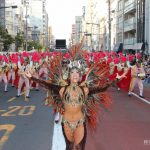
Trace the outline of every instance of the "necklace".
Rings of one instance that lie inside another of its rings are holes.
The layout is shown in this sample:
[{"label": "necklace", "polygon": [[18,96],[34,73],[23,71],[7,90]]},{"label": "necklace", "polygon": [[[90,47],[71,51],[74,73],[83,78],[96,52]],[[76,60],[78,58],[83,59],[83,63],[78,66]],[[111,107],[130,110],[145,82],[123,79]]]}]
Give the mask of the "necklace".
[{"label": "necklace", "polygon": [[74,92],[75,90],[75,88],[79,85],[76,83],[71,83],[70,85],[71,89],[73,89]]}]

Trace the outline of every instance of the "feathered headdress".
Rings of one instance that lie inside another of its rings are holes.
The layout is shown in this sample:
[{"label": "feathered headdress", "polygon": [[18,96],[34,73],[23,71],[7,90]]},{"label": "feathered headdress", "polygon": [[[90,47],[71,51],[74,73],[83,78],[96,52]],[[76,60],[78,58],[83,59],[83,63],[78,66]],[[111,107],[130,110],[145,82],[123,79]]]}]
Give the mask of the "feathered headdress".
[{"label": "feathered headdress", "polygon": [[72,46],[68,52],[67,59],[64,63],[64,58],[63,53],[59,52],[51,54],[56,56],[52,58],[52,59],[50,63],[50,69],[49,67],[50,72],[49,76],[50,80],[50,83],[45,83],[45,87],[49,89],[49,95],[46,101],[46,104],[55,107],[53,108],[61,113],[63,112],[63,103],[60,97],[59,92],[60,89],[69,85],[70,84],[67,79],[69,77],[64,78],[65,73],[70,69],[74,67],[79,68],[80,70],[84,69],[84,74],[82,74],[82,80],[80,84],[79,82],[79,88],[80,86],[83,90],[85,86],[89,89],[89,93],[85,100],[84,101],[84,105],[83,109],[87,117],[89,124],[92,128],[96,128],[96,124],[98,116],[98,111],[101,107],[104,108],[108,108],[111,104],[111,102],[109,94],[104,91],[112,84],[108,81],[109,75],[109,70],[110,70],[108,62],[103,60],[102,61],[100,60],[93,64],[87,64],[86,61],[87,52],[83,51],[82,48],[82,44],[78,44],[73,46]]}]

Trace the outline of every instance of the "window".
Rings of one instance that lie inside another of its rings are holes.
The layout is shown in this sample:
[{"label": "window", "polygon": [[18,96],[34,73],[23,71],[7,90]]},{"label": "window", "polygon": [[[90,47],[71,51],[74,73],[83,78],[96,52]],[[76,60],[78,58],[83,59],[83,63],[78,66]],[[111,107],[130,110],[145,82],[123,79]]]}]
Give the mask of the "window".
[{"label": "window", "polygon": [[120,0],[118,3],[118,11],[121,11],[122,9],[122,0]]},{"label": "window", "polygon": [[123,26],[123,20],[121,15],[118,19],[118,29],[120,29],[121,30]]},{"label": "window", "polygon": [[122,42],[122,33],[118,33],[118,42]]}]

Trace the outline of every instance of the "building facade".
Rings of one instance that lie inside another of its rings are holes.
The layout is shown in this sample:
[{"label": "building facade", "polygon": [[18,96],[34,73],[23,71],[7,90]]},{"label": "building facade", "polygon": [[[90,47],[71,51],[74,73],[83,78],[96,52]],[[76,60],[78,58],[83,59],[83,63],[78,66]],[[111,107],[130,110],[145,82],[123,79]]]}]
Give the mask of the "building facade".
[{"label": "building facade", "polygon": [[55,41],[53,33],[52,28],[50,25],[48,28],[48,44],[50,49],[54,49],[55,45]]},{"label": "building facade", "polygon": [[76,24],[72,24],[72,29],[70,41],[70,46],[77,44],[76,43]]},{"label": "building facade", "polygon": [[148,55],[150,55],[150,1],[148,0],[146,0],[145,3],[145,53]]},{"label": "building facade", "polygon": [[119,43],[122,43],[123,45],[124,52],[133,52],[142,51],[144,52],[146,44],[145,39],[145,10],[146,12],[145,5],[145,0],[118,0],[118,5],[117,22],[116,31],[117,31],[116,35],[118,44]]},{"label": "building facade", "polygon": [[49,46],[48,43],[48,18],[49,20],[48,15],[46,9],[46,0],[30,0],[29,6],[31,9],[31,14],[29,16],[29,20],[30,24],[29,25],[31,26],[32,30],[32,40],[38,40],[43,46],[47,47]]},{"label": "building facade", "polygon": [[[5,29],[7,29],[9,35],[10,34],[14,39],[17,34],[18,33],[23,34],[24,29],[23,14],[23,8],[22,1],[20,0],[17,1],[13,0],[0,0],[0,25]],[[15,51],[15,43],[13,43],[10,47],[11,52],[12,51]]]},{"label": "building facade", "polygon": [[81,37],[82,31],[82,16],[76,16],[75,19],[75,41],[76,43],[80,43],[82,40],[82,35]]},{"label": "building facade", "polygon": [[109,13],[108,8],[108,3],[107,1],[99,0],[89,0],[87,4],[87,6],[83,7],[82,27],[82,35],[84,38],[84,42],[86,47],[93,51],[106,50],[108,51],[109,49],[109,23],[110,21],[111,27],[111,34],[110,38],[111,38],[110,46],[110,50],[113,50],[114,46],[116,43],[116,18],[117,8],[116,10],[118,0],[110,0],[110,19],[109,21],[108,13]]}]

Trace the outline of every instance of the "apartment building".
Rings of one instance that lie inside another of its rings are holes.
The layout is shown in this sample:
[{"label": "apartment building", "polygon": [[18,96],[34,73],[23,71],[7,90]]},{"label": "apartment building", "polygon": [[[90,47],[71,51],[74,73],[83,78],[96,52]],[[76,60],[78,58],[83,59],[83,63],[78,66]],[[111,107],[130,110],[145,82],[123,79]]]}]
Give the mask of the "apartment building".
[{"label": "apartment building", "polygon": [[145,21],[144,23],[145,17],[145,8],[144,10],[145,4],[145,0],[118,0],[117,23],[116,27],[116,31],[117,43],[121,43],[123,44],[123,48],[125,53],[130,51],[131,52],[136,52],[137,50],[142,51],[140,50],[144,50],[145,42]]}]

